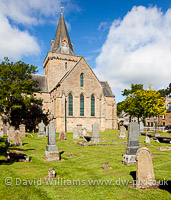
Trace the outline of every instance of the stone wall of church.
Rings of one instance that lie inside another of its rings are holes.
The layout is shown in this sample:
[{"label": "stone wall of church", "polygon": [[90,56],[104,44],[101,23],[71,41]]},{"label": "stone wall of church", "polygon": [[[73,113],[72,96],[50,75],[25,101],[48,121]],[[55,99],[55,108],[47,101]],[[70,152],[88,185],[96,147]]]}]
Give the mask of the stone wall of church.
[{"label": "stone wall of church", "polygon": [[[89,131],[92,131],[92,124],[97,123],[99,124],[100,131],[104,131],[106,129],[112,129],[116,127],[118,121],[114,122],[114,119],[116,112],[114,108],[115,104],[114,97],[104,97],[102,92],[103,88],[94,74],[87,64],[83,58],[79,63],[77,67],[73,69],[69,76],[62,82],[60,87],[57,88],[51,92],[50,101],[52,102],[53,114],[55,118],[55,122],[57,131],[65,131],[65,124],[68,132],[72,132],[74,127],[78,124],[82,124],[83,128],[85,128]],[[68,96],[70,92],[73,96],[73,116],[68,116]],[[80,96],[82,93],[84,96],[84,116],[80,116]],[[91,95],[95,95],[95,116],[91,116]],[[82,72],[84,75],[84,87],[80,87],[80,75]],[[66,111],[66,117],[64,116]]]},{"label": "stone wall of church", "polygon": [[78,61],[81,57],[79,56],[68,55],[56,53],[53,53],[50,51],[47,56],[43,64],[44,70],[47,77],[48,87],[49,85],[49,91],[51,91],[57,84],[61,79],[67,72],[69,70],[74,66],[75,66]]},{"label": "stone wall of church", "polygon": [[106,107],[106,124],[105,129],[113,129],[117,130],[117,111],[116,109],[117,107],[115,103],[115,98],[113,97],[105,97]]}]

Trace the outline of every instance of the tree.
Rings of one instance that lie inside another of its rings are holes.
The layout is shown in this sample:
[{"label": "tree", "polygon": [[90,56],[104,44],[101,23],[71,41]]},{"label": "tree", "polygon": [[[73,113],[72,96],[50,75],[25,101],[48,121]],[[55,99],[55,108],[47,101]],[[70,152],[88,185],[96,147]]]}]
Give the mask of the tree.
[{"label": "tree", "polygon": [[143,119],[144,122],[145,120],[145,118],[157,115],[166,114],[166,107],[164,102],[165,100],[165,98],[161,96],[159,92],[152,90],[154,89],[149,88],[149,90],[138,90],[135,92],[128,96],[127,97],[123,104],[122,103],[123,109],[124,111],[129,113],[130,116],[135,116],[139,119],[141,116]]},{"label": "tree", "polygon": [[138,90],[143,90],[143,84],[131,84],[131,89],[124,89],[124,91],[122,91],[122,95],[124,96],[128,96],[137,91]]},{"label": "tree", "polygon": [[11,62],[10,62],[8,58],[4,58],[4,60],[0,65],[0,114],[3,118],[7,118],[9,120],[11,124],[15,124],[16,121],[15,117],[17,113],[17,115],[18,119],[23,120],[26,118],[25,113],[27,113],[35,106],[39,108],[42,104],[42,100],[34,98],[34,92],[38,92],[39,91],[35,89],[37,85],[37,82],[32,80],[32,74],[36,73],[37,72],[36,67],[32,65],[26,64],[23,62],[19,61],[15,63]]},{"label": "tree", "polygon": [[158,92],[162,95],[160,96],[167,97],[165,96],[171,97],[171,82],[168,87],[165,89],[160,89]]}]

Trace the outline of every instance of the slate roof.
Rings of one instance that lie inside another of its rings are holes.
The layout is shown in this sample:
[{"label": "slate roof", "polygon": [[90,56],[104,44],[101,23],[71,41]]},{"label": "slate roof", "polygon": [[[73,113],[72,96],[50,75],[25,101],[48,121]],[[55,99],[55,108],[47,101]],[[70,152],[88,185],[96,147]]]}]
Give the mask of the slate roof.
[{"label": "slate roof", "polygon": [[114,97],[113,93],[108,83],[109,82],[100,81],[101,84],[103,88],[103,93],[105,97]]},{"label": "slate roof", "polygon": [[42,75],[39,75],[33,74],[32,77],[33,80],[38,82],[38,86],[35,88],[38,89],[41,91],[39,92],[48,92],[48,87],[47,80],[46,76]]},{"label": "slate roof", "polygon": [[54,40],[54,45],[52,49],[52,51],[59,52],[57,53],[62,53],[61,44],[63,38],[66,38],[68,42],[69,50],[69,54],[74,55],[75,55],[74,51],[73,50],[73,44],[72,46],[71,42],[67,29],[63,15],[63,13],[61,13],[60,19],[58,25]]}]

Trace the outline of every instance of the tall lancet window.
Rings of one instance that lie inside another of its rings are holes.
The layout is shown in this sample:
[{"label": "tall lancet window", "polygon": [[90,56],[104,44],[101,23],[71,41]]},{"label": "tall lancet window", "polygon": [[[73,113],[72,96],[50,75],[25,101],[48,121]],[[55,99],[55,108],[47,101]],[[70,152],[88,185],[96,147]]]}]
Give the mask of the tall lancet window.
[{"label": "tall lancet window", "polygon": [[84,76],[82,72],[80,75],[80,87],[84,87]]},{"label": "tall lancet window", "polygon": [[82,93],[80,96],[80,116],[84,116],[84,95]]},{"label": "tall lancet window", "polygon": [[68,114],[69,116],[73,116],[73,97],[71,93],[69,93],[68,100]]},{"label": "tall lancet window", "polygon": [[95,116],[95,99],[94,95],[91,95],[91,116]]}]

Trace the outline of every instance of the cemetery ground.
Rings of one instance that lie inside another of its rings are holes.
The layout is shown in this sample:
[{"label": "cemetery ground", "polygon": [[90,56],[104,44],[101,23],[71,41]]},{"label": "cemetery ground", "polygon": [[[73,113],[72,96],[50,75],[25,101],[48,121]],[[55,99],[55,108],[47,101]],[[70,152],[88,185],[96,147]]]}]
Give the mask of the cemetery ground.
[{"label": "cemetery ground", "polygon": [[[1,137],[0,140],[0,199],[5,200],[16,199],[33,200],[43,199],[78,200],[83,199],[83,200],[126,199],[171,199],[171,151],[159,151],[157,147],[164,146],[171,146],[171,144],[161,143],[157,143],[151,139],[151,143],[145,144],[145,136],[140,136],[140,147],[147,147],[152,153],[153,157],[154,171],[156,180],[167,180],[166,184],[156,189],[139,190],[133,187],[132,187],[136,174],[136,165],[126,166],[122,164],[122,156],[125,152],[126,139],[118,139],[119,131],[110,130],[100,133],[101,141],[103,141],[104,136],[106,141],[99,144],[116,144],[118,145],[98,146],[85,146],[85,147],[75,144],[74,141],[83,142],[83,139],[76,140],[72,138],[72,133],[67,133],[66,136],[67,140],[59,141],[59,134],[57,134],[57,145],[60,152],[65,151],[61,155],[62,161],[48,162],[44,161],[47,142],[47,137],[37,137],[37,133],[33,134],[33,138],[29,132],[26,137],[22,138],[23,146],[17,147],[9,147],[8,149],[22,150],[26,154],[31,157],[31,162],[18,162],[10,163],[5,160],[6,152],[5,143],[6,137]],[[51,179],[51,182],[47,180],[48,170],[54,168],[57,176],[56,179]],[[112,169],[103,170],[103,164],[107,162]],[[169,133],[159,133],[162,135],[169,136]],[[72,158],[68,155],[72,153]],[[7,177],[11,177],[8,181]]]}]

